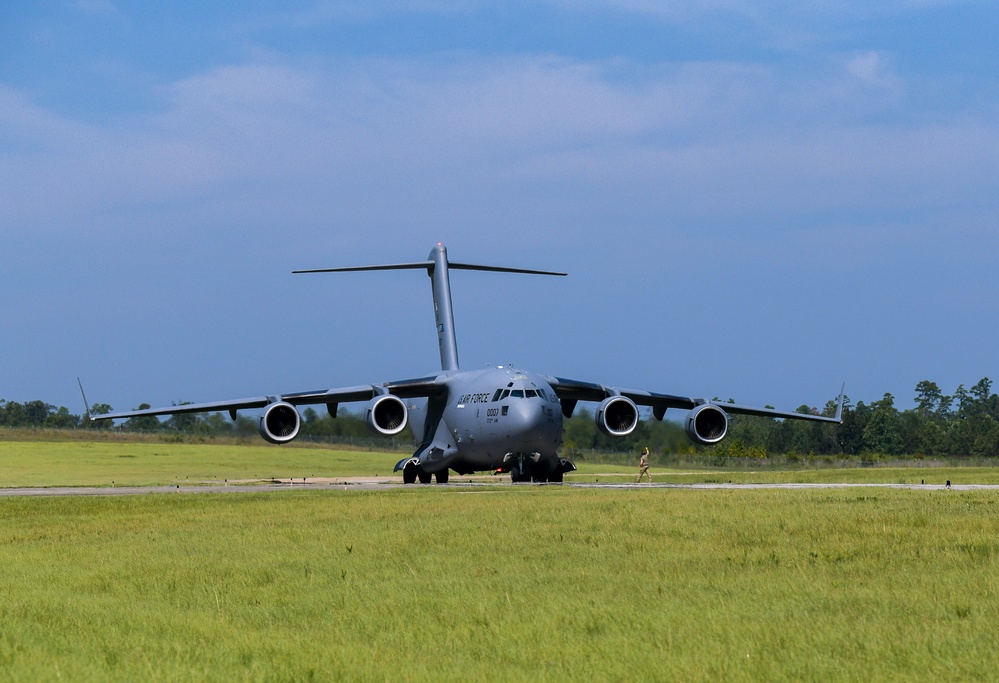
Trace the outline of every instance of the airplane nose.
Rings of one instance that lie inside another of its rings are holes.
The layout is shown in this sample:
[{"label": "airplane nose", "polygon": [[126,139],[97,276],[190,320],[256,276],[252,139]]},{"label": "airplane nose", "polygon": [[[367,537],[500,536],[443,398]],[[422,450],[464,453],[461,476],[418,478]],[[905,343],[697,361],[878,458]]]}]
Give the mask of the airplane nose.
[{"label": "airplane nose", "polygon": [[536,401],[527,400],[514,403],[509,407],[507,418],[507,425],[510,437],[528,444],[536,439],[540,428],[547,420],[544,406]]}]

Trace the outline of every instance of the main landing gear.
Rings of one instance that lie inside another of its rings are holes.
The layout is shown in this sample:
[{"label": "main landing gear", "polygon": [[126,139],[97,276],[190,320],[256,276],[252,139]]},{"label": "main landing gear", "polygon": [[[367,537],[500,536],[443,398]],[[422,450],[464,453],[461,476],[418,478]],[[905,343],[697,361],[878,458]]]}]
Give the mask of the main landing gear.
[{"label": "main landing gear", "polygon": [[404,484],[414,484],[418,479],[421,484],[429,484],[435,479],[438,484],[446,484],[449,479],[449,470],[446,468],[436,473],[425,472],[417,463],[411,460],[402,467],[403,477]]},{"label": "main landing gear", "polygon": [[551,470],[544,470],[546,463],[540,460],[539,454],[510,454],[507,458],[507,464],[513,483],[533,482],[538,483],[563,483],[565,473],[577,470],[571,460],[560,458]]},{"label": "main landing gear", "polygon": [[538,483],[563,483],[563,472],[559,470],[548,474],[543,474],[533,471],[529,468],[522,469],[516,466],[510,470],[511,482],[516,483],[525,483],[529,482]]}]

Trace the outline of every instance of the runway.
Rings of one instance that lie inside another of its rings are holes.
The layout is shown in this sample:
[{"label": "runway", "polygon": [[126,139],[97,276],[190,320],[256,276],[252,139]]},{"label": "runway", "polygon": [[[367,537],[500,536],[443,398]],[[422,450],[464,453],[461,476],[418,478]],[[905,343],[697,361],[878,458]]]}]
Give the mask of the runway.
[{"label": "runway", "polygon": [[403,489],[421,490],[426,489],[464,491],[479,489],[512,489],[550,487],[581,489],[689,490],[743,490],[766,489],[791,490],[814,489],[903,489],[929,491],[999,490],[999,484],[955,484],[949,487],[943,484],[835,483],[641,483],[572,483],[554,484],[512,483],[508,481],[461,481],[445,484],[404,484],[397,478],[352,477],[339,479],[242,481],[222,484],[214,483],[160,486],[72,487],[22,487],[0,488],[0,497],[112,496],[197,494],[214,493],[276,493],[302,491],[354,492]]}]

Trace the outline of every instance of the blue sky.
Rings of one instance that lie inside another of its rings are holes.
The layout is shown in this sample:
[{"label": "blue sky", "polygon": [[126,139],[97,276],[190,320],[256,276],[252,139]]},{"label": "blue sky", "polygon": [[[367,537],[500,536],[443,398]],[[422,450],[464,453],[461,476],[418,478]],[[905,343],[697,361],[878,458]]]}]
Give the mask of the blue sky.
[{"label": "blue sky", "polygon": [[82,412],[75,379],[81,377],[91,399],[122,409],[360,384],[423,375],[439,367],[428,281],[415,272],[293,276],[292,269],[420,260],[441,240],[454,260],[568,271],[563,279],[462,272],[452,275],[461,366],[509,363],[540,372],[616,385],[792,408],[831,400],[843,380],[854,403],[891,392],[907,408],[918,380],[936,380],[947,393],[987,376],[997,379],[999,209],[999,65],[992,28],[999,23],[996,3],[922,0],[790,2],[608,0],[493,3],[442,0],[266,3],[15,2],[0,10],[0,399],[46,401]]}]

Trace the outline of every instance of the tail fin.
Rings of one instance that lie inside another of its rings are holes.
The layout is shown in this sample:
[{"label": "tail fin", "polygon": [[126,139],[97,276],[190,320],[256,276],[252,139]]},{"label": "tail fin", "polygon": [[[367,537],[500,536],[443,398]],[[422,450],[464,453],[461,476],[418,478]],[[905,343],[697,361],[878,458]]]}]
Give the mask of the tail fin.
[{"label": "tail fin", "polygon": [[432,280],[432,287],[442,371],[455,371],[459,369],[456,339],[449,279],[449,269],[562,276],[566,273],[452,262],[447,260],[447,249],[439,242],[431,251],[426,261],[409,263],[337,268],[302,270],[292,271],[296,273],[343,272],[360,271],[414,269],[426,269]]}]

